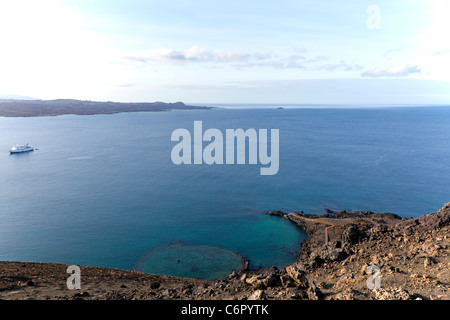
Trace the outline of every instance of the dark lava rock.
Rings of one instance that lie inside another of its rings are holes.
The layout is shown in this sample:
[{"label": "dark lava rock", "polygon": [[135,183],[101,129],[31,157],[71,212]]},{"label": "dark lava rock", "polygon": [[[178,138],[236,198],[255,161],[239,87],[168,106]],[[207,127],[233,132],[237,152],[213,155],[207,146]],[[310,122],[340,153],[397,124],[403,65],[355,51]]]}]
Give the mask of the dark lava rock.
[{"label": "dark lava rock", "polygon": [[290,288],[289,291],[290,296],[288,296],[292,299],[295,299],[304,300],[308,298],[306,291],[301,289],[297,287],[292,287],[294,288]]},{"label": "dark lava rock", "polygon": [[287,214],[283,212],[278,210],[274,210],[276,211],[268,211],[264,213],[268,215],[275,216],[283,217]]},{"label": "dark lava rock", "polygon": [[152,282],[154,283],[151,283],[150,288],[152,289],[156,289],[160,288],[160,283],[156,282]]},{"label": "dark lava rock", "polygon": [[25,284],[28,286],[34,286],[35,285],[34,281],[30,280],[28,280],[28,282],[27,280]]},{"label": "dark lava rock", "polygon": [[342,246],[350,246],[355,244],[359,242],[365,235],[365,233],[361,232],[356,225],[352,225],[347,228],[346,228],[342,234],[341,238]]},{"label": "dark lava rock", "polygon": [[90,296],[88,292],[81,292],[74,294],[74,297],[86,297]]},{"label": "dark lava rock", "polygon": [[433,213],[404,221],[396,225],[395,230],[396,232],[401,233],[410,234],[414,232],[420,232],[432,230],[442,228],[450,224],[450,203],[446,203],[444,207],[440,209],[435,213]]},{"label": "dark lava rock", "polygon": [[306,295],[307,294],[309,300],[320,300],[323,298],[323,294],[317,287],[314,282],[315,281],[311,281],[311,283],[309,287],[306,291]]},{"label": "dark lava rock", "polygon": [[334,261],[338,262],[344,260],[348,256],[348,252],[344,249],[337,246],[339,242],[334,242],[325,244],[320,247],[311,253],[309,264],[313,266],[317,266],[322,264],[326,262],[334,262]]}]

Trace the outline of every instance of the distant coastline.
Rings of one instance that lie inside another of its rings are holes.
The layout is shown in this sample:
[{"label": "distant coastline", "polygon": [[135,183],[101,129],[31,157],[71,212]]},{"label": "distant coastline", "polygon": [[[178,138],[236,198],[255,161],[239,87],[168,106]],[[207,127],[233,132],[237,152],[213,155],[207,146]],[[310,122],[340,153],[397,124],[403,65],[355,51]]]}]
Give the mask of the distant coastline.
[{"label": "distant coastline", "polygon": [[0,116],[5,117],[28,117],[53,116],[73,114],[78,115],[111,114],[125,112],[152,112],[176,110],[206,110],[213,107],[201,106],[195,106],[187,105],[182,102],[169,103],[159,102],[137,102],[129,103],[108,101],[104,102],[85,100],[64,99],[50,100],[28,100],[0,99]]}]

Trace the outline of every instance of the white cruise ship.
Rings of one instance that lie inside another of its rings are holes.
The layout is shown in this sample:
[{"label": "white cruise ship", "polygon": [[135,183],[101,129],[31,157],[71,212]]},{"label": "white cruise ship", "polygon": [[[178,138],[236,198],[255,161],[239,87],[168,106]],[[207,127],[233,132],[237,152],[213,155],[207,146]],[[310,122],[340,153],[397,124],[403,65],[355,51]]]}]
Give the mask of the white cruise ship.
[{"label": "white cruise ship", "polygon": [[11,148],[10,152],[11,154],[16,153],[21,153],[25,152],[34,151],[34,149],[35,148],[31,147],[28,143],[24,145],[17,145]]}]

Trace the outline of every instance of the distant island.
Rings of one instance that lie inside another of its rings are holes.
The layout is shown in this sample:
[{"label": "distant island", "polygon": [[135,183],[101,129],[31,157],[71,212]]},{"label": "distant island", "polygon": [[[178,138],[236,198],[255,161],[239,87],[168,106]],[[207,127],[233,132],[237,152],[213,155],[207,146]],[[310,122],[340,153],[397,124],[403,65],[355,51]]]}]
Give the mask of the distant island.
[{"label": "distant island", "polygon": [[123,112],[151,112],[177,110],[211,109],[213,107],[199,106],[193,106],[187,105],[182,102],[171,103],[157,102],[135,102],[131,103],[115,102],[110,101],[104,102],[85,100],[64,99],[48,100],[28,100],[0,99],[0,116],[7,117],[26,117],[53,116],[71,114],[82,115],[105,114],[111,114]]}]

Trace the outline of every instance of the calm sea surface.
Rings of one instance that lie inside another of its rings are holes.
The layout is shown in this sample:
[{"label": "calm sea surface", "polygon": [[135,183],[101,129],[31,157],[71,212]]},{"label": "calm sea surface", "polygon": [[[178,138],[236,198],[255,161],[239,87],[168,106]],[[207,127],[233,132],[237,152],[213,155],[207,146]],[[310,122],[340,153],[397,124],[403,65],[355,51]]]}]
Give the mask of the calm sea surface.
[{"label": "calm sea surface", "polygon": [[[153,251],[167,258],[160,250],[168,245],[181,242],[188,248],[210,246],[236,251],[250,259],[253,267],[274,265],[282,267],[294,261],[299,244],[305,235],[286,220],[261,214],[268,210],[302,211],[321,214],[327,208],[343,210],[368,210],[376,212],[391,212],[411,217],[434,212],[450,199],[450,107],[404,107],[395,108],[332,109],[328,108],[298,109],[225,109],[115,114],[111,115],[41,117],[33,118],[0,118],[0,260],[38,261],[132,269],[140,258]],[[232,129],[280,129],[280,165],[278,175],[264,176],[259,175],[260,165],[174,165],[171,160],[171,149],[176,143],[171,141],[171,132],[178,128],[186,128],[192,132],[194,120],[203,120],[203,128]],[[10,155],[8,151],[14,144],[28,142],[39,150],[24,154]],[[162,259],[155,271],[174,262]],[[183,254],[177,246],[176,254]]]}]

